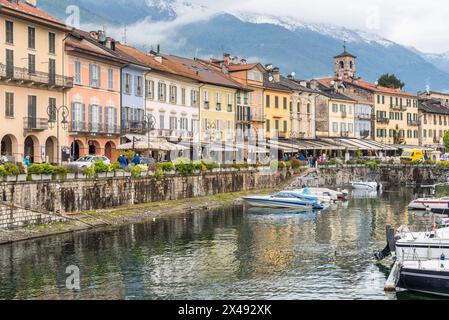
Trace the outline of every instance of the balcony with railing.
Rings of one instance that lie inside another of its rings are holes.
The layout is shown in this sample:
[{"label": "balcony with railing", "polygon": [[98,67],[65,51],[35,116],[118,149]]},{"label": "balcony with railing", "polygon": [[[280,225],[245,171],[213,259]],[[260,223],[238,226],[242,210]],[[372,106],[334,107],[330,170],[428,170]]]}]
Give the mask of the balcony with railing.
[{"label": "balcony with railing", "polygon": [[384,124],[389,124],[390,120],[389,118],[385,117],[379,117],[375,120],[379,123]]},{"label": "balcony with railing", "polygon": [[390,105],[390,108],[393,110],[398,111],[402,111],[402,107],[399,105],[392,104],[394,105]]},{"label": "balcony with railing", "polygon": [[69,132],[76,133],[81,133],[89,131],[87,129],[87,127],[86,122],[78,121],[73,121],[70,123]]},{"label": "balcony with railing", "polygon": [[371,114],[357,114],[356,117],[357,120],[364,121],[370,121],[371,119]]},{"label": "balcony with railing", "polygon": [[22,68],[0,64],[0,79],[8,81],[14,81],[20,84],[37,85],[45,85],[49,87],[66,89],[65,88],[73,88],[73,78],[44,72],[39,72],[37,71],[30,73],[27,68]]},{"label": "balcony with railing", "polygon": [[407,122],[408,125],[411,126],[419,126],[419,120],[415,119],[408,119]]},{"label": "balcony with railing", "polygon": [[344,119],[347,118],[348,115],[346,111],[342,111],[341,113],[341,117]]},{"label": "balcony with railing", "polygon": [[49,127],[49,120],[50,119],[46,118],[28,117],[24,117],[24,130],[27,131],[44,131],[48,129]]},{"label": "balcony with railing", "polygon": [[146,132],[146,126],[144,121],[122,121],[121,128],[121,132],[126,133],[133,133],[140,134]]}]

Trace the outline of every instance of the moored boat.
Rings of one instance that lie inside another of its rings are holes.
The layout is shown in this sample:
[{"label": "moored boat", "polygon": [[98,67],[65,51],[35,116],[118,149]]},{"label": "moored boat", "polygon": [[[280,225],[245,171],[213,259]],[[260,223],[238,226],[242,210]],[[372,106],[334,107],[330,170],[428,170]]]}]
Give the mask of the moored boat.
[{"label": "moored boat", "polygon": [[325,207],[317,200],[306,200],[299,194],[295,192],[289,191],[283,191],[274,195],[268,196],[253,196],[243,197],[243,200],[250,205],[254,207],[282,208],[292,208],[304,210],[304,211],[319,210],[323,209]]},{"label": "moored boat", "polygon": [[412,201],[408,206],[409,209],[416,210],[430,210],[434,212],[441,213],[449,212],[449,197],[444,197],[442,198],[420,198]]},{"label": "moored boat", "polygon": [[353,181],[355,182],[351,182],[352,188],[355,189],[372,190],[376,190],[378,191],[382,189],[382,184],[378,183],[379,182],[375,182],[357,181],[359,182]]},{"label": "moored boat", "polygon": [[401,263],[400,271],[397,286],[400,290],[405,290],[431,294],[445,296],[449,296],[449,261],[445,261],[445,256],[441,256],[440,259],[437,259],[425,261],[405,261]]}]

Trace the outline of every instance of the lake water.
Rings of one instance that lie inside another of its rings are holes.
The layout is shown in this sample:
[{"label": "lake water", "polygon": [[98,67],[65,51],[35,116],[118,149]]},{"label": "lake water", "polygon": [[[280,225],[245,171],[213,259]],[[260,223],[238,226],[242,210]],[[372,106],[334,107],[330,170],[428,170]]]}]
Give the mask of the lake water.
[{"label": "lake water", "polygon": [[[419,217],[405,208],[415,194],[412,189],[385,190],[381,195],[358,193],[352,194],[350,200],[318,213],[301,213],[250,209],[243,206],[228,207],[208,212],[198,212],[162,218],[146,223],[64,235],[0,246],[0,299],[296,299],[397,299],[396,294],[387,294],[382,290],[390,270],[376,263],[373,253],[385,247],[385,226],[407,224],[421,229],[431,225],[431,220]],[[67,269],[74,265],[80,272],[80,292],[66,289]],[[429,298],[407,294],[398,298]]]}]

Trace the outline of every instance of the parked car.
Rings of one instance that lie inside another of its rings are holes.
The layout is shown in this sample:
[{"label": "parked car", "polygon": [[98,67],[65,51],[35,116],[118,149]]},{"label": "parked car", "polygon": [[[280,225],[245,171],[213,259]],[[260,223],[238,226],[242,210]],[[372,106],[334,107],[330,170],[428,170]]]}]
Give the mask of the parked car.
[{"label": "parked car", "polygon": [[82,157],[75,161],[70,164],[70,166],[75,167],[79,169],[83,169],[83,168],[91,166],[94,162],[98,161],[102,161],[106,164],[111,164],[111,162],[106,156],[100,155],[88,155]]},{"label": "parked car", "polygon": [[449,153],[445,153],[447,154],[442,155],[440,161],[449,161]]}]

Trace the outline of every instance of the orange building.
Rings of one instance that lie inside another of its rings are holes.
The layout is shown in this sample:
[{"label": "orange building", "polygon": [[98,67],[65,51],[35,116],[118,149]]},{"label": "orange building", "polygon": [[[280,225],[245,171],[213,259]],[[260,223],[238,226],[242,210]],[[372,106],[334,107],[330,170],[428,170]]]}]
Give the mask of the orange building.
[{"label": "orange building", "polygon": [[99,42],[97,36],[78,30],[70,33],[67,38],[65,45],[68,73],[74,80],[74,87],[67,94],[67,99],[70,117],[69,132],[69,142],[71,146],[71,159],[75,160],[86,154],[103,154],[114,161],[117,157],[116,147],[120,144],[120,129],[121,85],[120,76],[122,68],[127,62],[119,58],[113,53],[114,41],[106,37],[103,42]]}]

